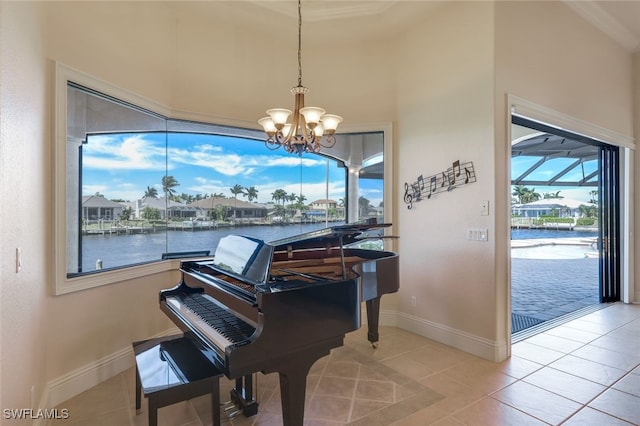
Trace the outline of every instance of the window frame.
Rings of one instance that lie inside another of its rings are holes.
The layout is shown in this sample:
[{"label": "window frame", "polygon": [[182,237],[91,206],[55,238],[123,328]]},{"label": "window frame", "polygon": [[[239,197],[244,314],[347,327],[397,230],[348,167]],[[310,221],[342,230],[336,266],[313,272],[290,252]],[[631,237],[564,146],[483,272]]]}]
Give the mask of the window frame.
[{"label": "window frame", "polygon": [[[171,271],[178,269],[181,259],[172,259],[162,260],[77,276],[67,277],[67,223],[66,219],[67,199],[67,165],[66,161],[67,127],[67,86],[70,82],[104,94],[164,117],[168,120],[184,120],[200,123],[256,130],[257,124],[239,120],[233,120],[202,114],[181,112],[125,90],[56,62],[54,69],[54,100],[52,169],[53,173],[52,185],[53,207],[52,223],[53,237],[52,247],[53,283],[53,295],[59,295]],[[362,125],[342,126],[340,133],[382,132],[384,140],[384,216],[386,222],[393,223],[393,181],[392,166],[393,162],[392,129],[391,123],[379,123]],[[393,240],[385,239],[385,250],[393,249],[396,244]],[[394,236],[393,225],[385,230],[385,234]]]}]

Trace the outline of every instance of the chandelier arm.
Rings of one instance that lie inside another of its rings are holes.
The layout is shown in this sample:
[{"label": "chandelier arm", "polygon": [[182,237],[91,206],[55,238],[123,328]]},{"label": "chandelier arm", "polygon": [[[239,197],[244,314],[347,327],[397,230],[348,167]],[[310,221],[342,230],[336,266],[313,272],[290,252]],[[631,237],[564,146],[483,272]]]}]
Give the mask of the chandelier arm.
[{"label": "chandelier arm", "polygon": [[265,142],[265,146],[270,150],[275,150],[279,149],[282,145],[277,139],[277,134],[276,136],[276,140],[272,139],[268,139],[263,142]]},{"label": "chandelier arm", "polygon": [[323,144],[322,141],[324,139],[320,138],[317,142],[317,143],[320,147],[327,148],[331,148],[334,146],[336,142],[336,138],[332,135],[327,135],[325,139],[327,144]]},{"label": "chandelier arm", "polygon": [[293,143],[297,142],[298,138],[297,136],[299,124],[299,120],[300,116],[296,108],[294,113],[288,135],[286,135],[285,143]]}]

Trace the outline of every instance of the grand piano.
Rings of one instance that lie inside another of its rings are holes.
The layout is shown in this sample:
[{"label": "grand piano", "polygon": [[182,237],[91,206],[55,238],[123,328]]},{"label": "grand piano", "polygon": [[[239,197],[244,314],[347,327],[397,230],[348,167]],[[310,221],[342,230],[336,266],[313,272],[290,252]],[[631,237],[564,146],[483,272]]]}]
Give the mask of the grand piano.
[{"label": "grand piano", "polygon": [[236,387],[231,392],[231,400],[248,416],[257,413],[257,403],[253,396],[251,373],[279,373],[284,426],[303,425],[306,379],[310,366],[334,348],[342,346],[345,334],[361,326],[360,305],[365,300],[367,311],[368,339],[375,347],[378,341],[379,305],[381,295],[399,290],[398,256],[392,252],[349,247],[367,238],[367,234],[390,225],[369,222],[335,226],[268,243],[251,237],[231,235],[220,240],[212,259],[180,262],[181,280],[175,287],[160,292],[160,308],[228,378],[236,380]]}]

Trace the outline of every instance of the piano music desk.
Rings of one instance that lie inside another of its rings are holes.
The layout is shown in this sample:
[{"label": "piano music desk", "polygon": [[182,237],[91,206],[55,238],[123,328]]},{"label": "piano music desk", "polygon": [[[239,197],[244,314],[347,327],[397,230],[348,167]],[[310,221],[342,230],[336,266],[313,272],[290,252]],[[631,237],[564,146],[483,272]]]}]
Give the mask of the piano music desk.
[{"label": "piano music desk", "polygon": [[133,343],[136,365],[136,409],[140,410],[142,393],[147,397],[149,405],[148,410],[149,426],[157,426],[157,412],[159,408],[207,394],[211,394],[212,412],[212,421],[214,426],[220,426],[219,378],[223,374],[214,365],[205,358],[189,339],[185,338],[181,335],[160,338],[147,340]]}]

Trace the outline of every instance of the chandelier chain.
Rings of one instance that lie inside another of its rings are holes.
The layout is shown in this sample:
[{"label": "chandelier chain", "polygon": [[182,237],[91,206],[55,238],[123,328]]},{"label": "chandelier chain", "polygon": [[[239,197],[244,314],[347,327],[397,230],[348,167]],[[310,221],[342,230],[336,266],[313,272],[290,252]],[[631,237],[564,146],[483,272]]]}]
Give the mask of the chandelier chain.
[{"label": "chandelier chain", "polygon": [[298,86],[302,86],[302,61],[301,44],[302,40],[301,33],[302,26],[301,5],[301,0],[298,0],[298,53],[297,51],[298,57]]}]

